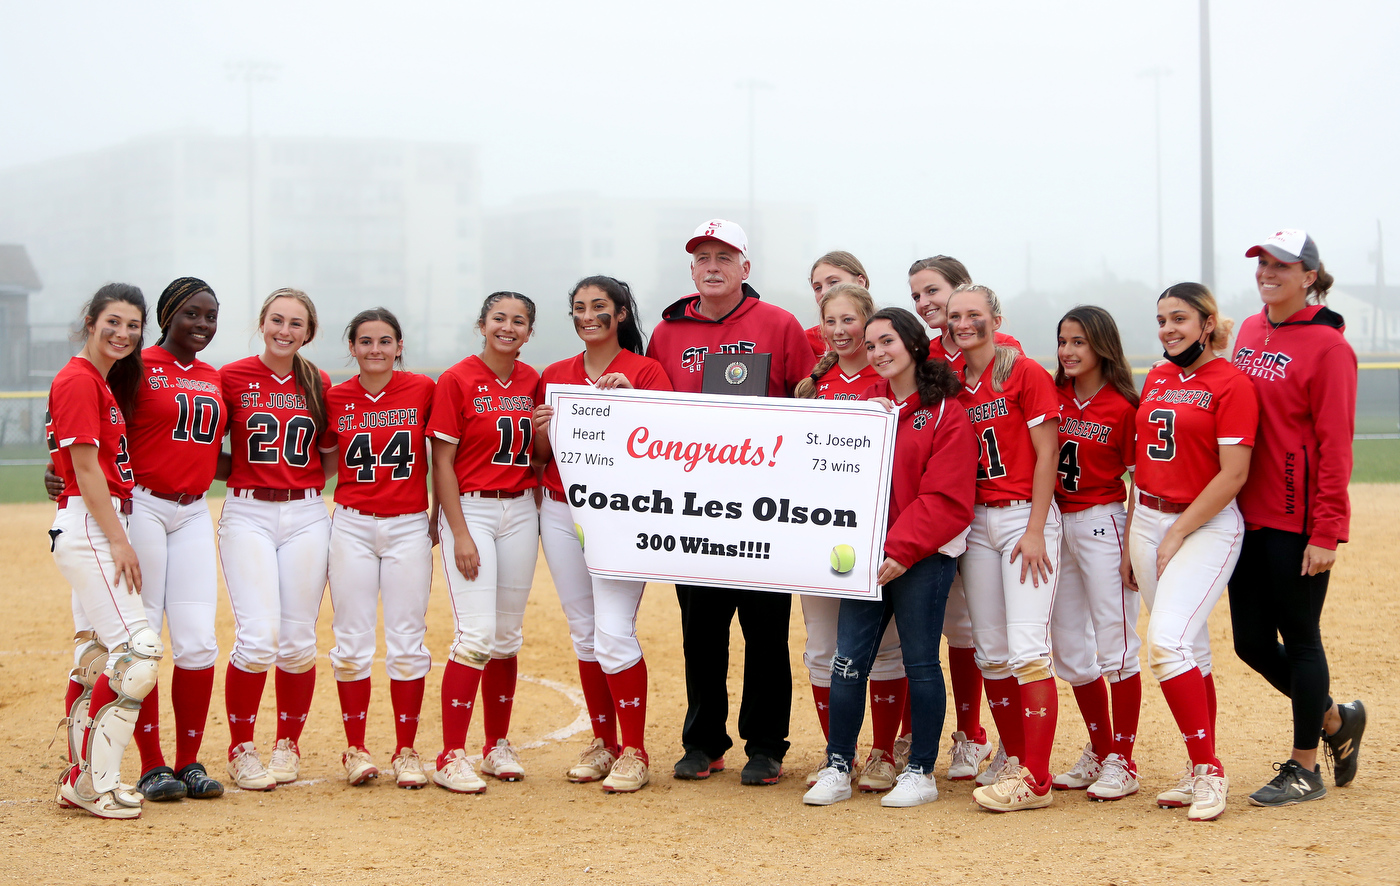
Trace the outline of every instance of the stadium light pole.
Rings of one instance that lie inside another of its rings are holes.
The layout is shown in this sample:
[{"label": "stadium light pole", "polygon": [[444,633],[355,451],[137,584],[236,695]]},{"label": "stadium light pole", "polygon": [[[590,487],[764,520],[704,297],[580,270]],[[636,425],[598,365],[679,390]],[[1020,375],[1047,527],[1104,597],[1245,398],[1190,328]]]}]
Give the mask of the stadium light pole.
[{"label": "stadium light pole", "polygon": [[255,254],[255,145],[253,133],[253,106],[254,84],[274,80],[278,67],[276,63],[250,60],[226,61],[226,70],[230,79],[243,82],[246,89],[247,199],[248,278],[249,294],[249,318],[256,315],[258,300],[255,272],[256,263]]},{"label": "stadium light pole", "polygon": [[1157,288],[1160,292],[1164,286],[1163,227],[1162,174],[1161,145],[1161,120],[1160,89],[1161,79],[1171,73],[1170,69],[1160,66],[1155,66],[1140,73],[1139,77],[1149,77],[1153,80],[1154,92],[1154,123],[1156,210],[1156,254]]},{"label": "stadium light pole", "polygon": [[1199,26],[1200,32],[1201,144],[1201,191],[1202,283],[1214,290],[1215,259],[1214,255],[1212,126],[1209,18],[1209,0],[1200,0]]},{"label": "stadium light pole", "polygon": [[755,159],[756,155],[755,143],[756,139],[756,94],[759,89],[773,89],[772,85],[754,78],[737,82],[736,87],[748,90],[748,213],[747,226],[756,226],[756,185]]}]

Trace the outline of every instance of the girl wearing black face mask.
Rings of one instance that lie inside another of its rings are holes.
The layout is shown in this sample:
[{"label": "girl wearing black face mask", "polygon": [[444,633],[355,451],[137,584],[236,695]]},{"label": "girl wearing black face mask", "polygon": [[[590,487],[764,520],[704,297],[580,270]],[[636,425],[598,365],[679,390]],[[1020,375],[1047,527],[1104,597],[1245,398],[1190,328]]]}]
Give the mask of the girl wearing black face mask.
[{"label": "girl wearing black face mask", "polygon": [[1125,583],[1140,590],[1151,615],[1145,640],[1152,668],[1184,739],[1190,762],[1177,787],[1158,795],[1158,804],[1167,807],[1189,806],[1190,821],[1212,820],[1224,812],[1228,785],[1215,745],[1215,702],[1207,621],[1240,554],[1245,526],[1234,498],[1246,480],[1258,419],[1258,401],[1252,384],[1232,363],[1216,355],[1227,346],[1231,321],[1220,316],[1212,293],[1200,283],[1182,283],[1169,288],[1158,298],[1157,321],[1167,360],[1149,370],[1136,418],[1136,495],[1129,500],[1129,560],[1123,567]]}]

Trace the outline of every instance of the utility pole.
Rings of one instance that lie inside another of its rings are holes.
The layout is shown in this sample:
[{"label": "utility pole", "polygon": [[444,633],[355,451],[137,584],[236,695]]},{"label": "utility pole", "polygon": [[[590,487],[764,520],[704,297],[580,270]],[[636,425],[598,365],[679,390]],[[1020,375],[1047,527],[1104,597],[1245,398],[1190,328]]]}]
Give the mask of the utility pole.
[{"label": "utility pole", "polygon": [[1383,296],[1384,285],[1383,239],[1381,221],[1377,218],[1377,245],[1375,254],[1376,272],[1376,291],[1373,303],[1373,333],[1371,351],[1376,352],[1380,351],[1382,313],[1380,307]]},{"label": "utility pole", "polygon": [[253,99],[255,83],[273,81],[279,66],[275,63],[247,60],[227,62],[225,66],[230,79],[243,82],[246,89],[247,207],[247,222],[249,317],[256,317],[258,305],[258,294],[256,276],[255,204],[256,200],[256,149],[253,132]]},{"label": "utility pole", "polygon": [[1154,92],[1154,120],[1156,215],[1156,257],[1157,288],[1160,292],[1164,287],[1163,227],[1162,174],[1161,145],[1161,117],[1160,90],[1161,78],[1171,73],[1169,69],[1159,66],[1141,72],[1140,77],[1149,77],[1153,80]]},{"label": "utility pole", "polygon": [[1212,122],[1211,95],[1209,16],[1209,0],[1200,0],[1199,28],[1200,34],[1201,138],[1201,190],[1202,284],[1214,289],[1215,258],[1214,253]]},{"label": "utility pole", "polygon": [[755,166],[756,148],[756,94],[759,89],[773,89],[772,85],[754,78],[750,78],[735,84],[740,88],[746,89],[748,94],[748,216],[744,226],[749,233],[753,232],[756,226],[756,177]]}]

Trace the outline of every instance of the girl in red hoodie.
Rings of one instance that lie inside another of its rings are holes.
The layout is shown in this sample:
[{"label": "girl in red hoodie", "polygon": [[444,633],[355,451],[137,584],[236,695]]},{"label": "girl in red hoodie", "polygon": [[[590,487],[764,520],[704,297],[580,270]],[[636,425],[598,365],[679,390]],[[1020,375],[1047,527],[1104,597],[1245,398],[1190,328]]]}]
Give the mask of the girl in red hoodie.
[{"label": "girl in red hoodie", "polygon": [[1256,280],[1265,309],[1242,323],[1233,360],[1250,379],[1259,393],[1261,417],[1248,478],[1237,499],[1247,525],[1243,548],[1229,585],[1236,654],[1293,702],[1293,749],[1289,760],[1275,766],[1277,777],[1249,797],[1255,806],[1290,805],[1327,794],[1315,761],[1320,734],[1333,756],[1336,786],[1346,786],[1355,775],[1367,715],[1360,700],[1338,706],[1328,695],[1329,672],[1318,626],[1338,543],[1347,541],[1349,522],[1348,481],[1350,477],[1357,383],[1356,356],[1342,335],[1343,318],[1322,304],[1333,279],[1323,268],[1315,242],[1302,230],[1278,231],[1246,251],[1246,257],[1257,257]]}]

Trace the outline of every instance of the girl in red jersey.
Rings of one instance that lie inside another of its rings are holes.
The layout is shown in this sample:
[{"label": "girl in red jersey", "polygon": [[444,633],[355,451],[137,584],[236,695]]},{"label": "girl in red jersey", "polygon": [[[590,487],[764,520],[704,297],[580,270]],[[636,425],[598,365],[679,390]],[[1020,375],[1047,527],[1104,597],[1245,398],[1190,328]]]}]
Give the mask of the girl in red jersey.
[{"label": "girl in red jersey", "polygon": [[959,564],[965,585],[977,655],[1007,760],[995,771],[995,782],[975,789],[973,798],[986,809],[1000,812],[1045,807],[1053,801],[1049,763],[1058,709],[1057,695],[1050,666],[1049,625],[1057,578],[1061,521],[1053,496],[1058,438],[1058,399],[1048,372],[1011,348],[997,345],[993,336],[1003,314],[996,294],[983,285],[960,285],[947,303],[948,325],[966,361],[966,376],[960,398],[978,436],[977,505],[967,546]]},{"label": "girl in red jersey", "polygon": [[63,486],[50,536],[55,563],[72,589],[75,630],[75,667],[70,676],[65,706],[68,716],[71,764],[59,786],[59,806],[81,808],[100,818],[139,819],[140,796],[120,786],[121,754],[132,737],[143,698],[154,688],[162,645],[158,633],[149,626],[141,603],[142,577],[137,555],[127,536],[134,478],[129,463],[126,415],[134,415],[137,392],[144,374],[140,350],[147,309],[140,289],[124,284],[109,284],[98,291],[83,309],[84,348],[55,377],[49,397],[46,430],[48,445]]},{"label": "girl in red jersey", "polygon": [[826,763],[803,801],[811,805],[827,805],[851,798],[850,771],[864,710],[864,685],[891,618],[899,624],[915,722],[909,763],[880,804],[887,807],[912,807],[938,799],[933,775],[946,701],[938,650],[944,606],[955,568],[954,557],[963,550],[975,497],[974,472],[977,448],[968,420],[953,397],[960,386],[946,364],[928,359],[929,342],[917,319],[910,312],[893,307],[871,315],[864,332],[872,364],[881,377],[864,395],[898,411],[888,530],[877,581],[884,586],[883,601],[841,600],[837,647],[831,669],[831,718]]},{"label": "girl in red jersey", "polygon": [[358,375],[330,389],[326,409],[334,424],[327,452],[336,453],[338,475],[329,544],[329,587],[334,608],[333,625],[336,643],[331,652],[348,748],[341,757],[349,785],[362,785],[379,774],[364,742],[371,690],[370,669],[375,650],[377,611],[382,597],[390,690],[396,733],[393,769],[397,786],[416,790],[428,781],[414,744],[431,657],[424,643],[435,535],[430,531],[426,431],[436,385],[428,376],[401,371],[403,347],[400,323],[386,308],[360,311],[346,327],[349,349],[359,368]]},{"label": "girl in red jersey", "polygon": [[[866,321],[877,312],[868,290],[852,283],[839,283],[826,289],[819,300],[827,349],[809,377],[798,383],[794,393],[797,398],[834,399],[857,399],[880,377],[868,361],[865,334]],[[892,624],[885,633],[870,673],[869,692],[873,727],[872,750],[862,769],[858,787],[864,791],[889,791],[907,760],[896,760],[894,749],[907,700],[907,682],[896,628]],[[839,598],[803,594],[801,601],[807,638],[803,657],[809,676],[819,721],[826,737],[830,738],[828,714],[831,688],[831,661],[837,647],[837,623],[841,602]],[[822,767],[808,774],[808,786],[814,786]]]},{"label": "girl in red jersey", "polygon": [[1258,400],[1247,378],[1228,361],[1216,356],[1228,343],[1230,320],[1220,317],[1213,295],[1200,283],[1181,283],[1168,288],[1157,300],[1158,333],[1168,359],[1149,370],[1136,416],[1135,505],[1129,512],[1129,563],[1125,565],[1126,581],[1140,589],[1151,614],[1146,639],[1150,664],[1184,739],[1190,760],[1188,770],[1176,787],[1158,796],[1159,806],[1189,806],[1189,820],[1212,820],[1225,810],[1228,782],[1216,753],[1213,681],[1209,681],[1209,640],[1207,620],[1239,556],[1244,526],[1235,498],[1246,477],[1258,419]]},{"label": "girl in red jersey", "polygon": [[607,275],[581,279],[570,295],[570,312],[576,332],[585,345],[585,352],[545,368],[539,384],[534,415],[536,461],[544,461],[543,482],[546,495],[540,510],[541,543],[568,622],[594,738],[565,777],[579,784],[600,780],[606,792],[636,792],[649,782],[649,759],[644,742],[648,685],[647,668],[636,635],[636,617],[646,582],[602,579],[590,576],[548,435],[553,411],[546,401],[546,389],[549,384],[593,385],[599,389],[628,388],[669,391],[673,388],[658,362],[643,355],[645,346],[629,286]]},{"label": "girl in red jersey", "polygon": [[1125,586],[1120,573],[1126,535],[1126,491],[1122,477],[1134,464],[1137,394],[1116,324],[1107,310],[1083,305],[1069,311],[1058,325],[1058,367],[1055,378],[1060,405],[1056,500],[1062,515],[1060,576],[1052,613],[1052,650],[1056,673],[1071,684],[1091,740],[1073,769],[1054,778],[1055,789],[1086,789],[1093,800],[1116,800],[1138,792],[1133,751],[1141,701],[1139,641],[1136,631],[1140,595]]},{"label": "girl in red jersey", "polygon": [[[915,311],[936,336],[936,346],[932,348],[933,356],[940,356],[958,373],[964,372],[963,357],[947,318],[947,304],[953,292],[959,287],[971,283],[970,273],[962,262],[950,256],[939,255],[913,262],[909,271],[909,283]],[[995,343],[1024,353],[1023,346],[1012,336],[999,330],[994,335]]]},{"label": "girl in red jersey", "polygon": [[523,779],[525,770],[507,738],[517,673],[517,654],[522,644],[522,624],[539,546],[539,521],[532,490],[538,484],[530,465],[533,433],[532,416],[540,374],[517,357],[533,331],[535,303],[517,292],[494,292],[485,299],[476,326],[485,339],[482,354],[470,356],[444,372],[438,380],[428,429],[433,438],[434,487],[440,507],[441,553],[455,615],[455,636],[442,682],[443,746],[433,777],[436,784],[459,793],[480,793],[486,789],[463,748],[479,685],[485,708],[482,772],[507,781]]},{"label": "girl in red jersey", "polygon": [[[853,254],[843,251],[833,251],[822,256],[815,261],[809,275],[809,282],[816,298],[820,318],[823,295],[836,285],[853,284],[869,290],[868,276],[862,264]],[[804,331],[816,357],[820,357],[827,353],[829,345],[823,321]]]},{"label": "girl in red jersey", "polygon": [[[229,774],[244,790],[268,790],[296,780],[300,769],[299,740],[307,718],[315,686],[316,622],[326,581],[330,521],[321,495],[326,476],[316,447],[327,431],[326,397],[330,377],[298,352],[314,338],[318,324],[314,304],[303,291],[279,288],[266,299],[258,316],[265,351],[222,367],[219,380],[231,425],[232,467],[218,532],[221,563],[235,618],[235,641],[226,672],[225,694],[230,733]],[[254,746],[254,724],[269,668],[276,667],[277,743],[265,768]]]},{"label": "girl in red jersey", "polygon": [[1289,229],[1275,233],[1245,253],[1258,259],[1255,278],[1265,308],[1241,324],[1233,362],[1251,379],[1260,397],[1261,417],[1250,473],[1237,499],[1246,524],[1242,553],[1228,585],[1236,654],[1293,702],[1293,750],[1272,782],[1249,796],[1252,805],[1279,806],[1322,797],[1327,793],[1315,760],[1320,735],[1333,755],[1335,785],[1346,786],[1355,776],[1367,712],[1360,700],[1338,706],[1328,695],[1329,671],[1319,623],[1338,543],[1348,539],[1350,510],[1347,485],[1351,472],[1357,378],[1355,354],[1342,335],[1343,319],[1323,304],[1333,279],[1324,269],[1315,243],[1304,231]]}]

